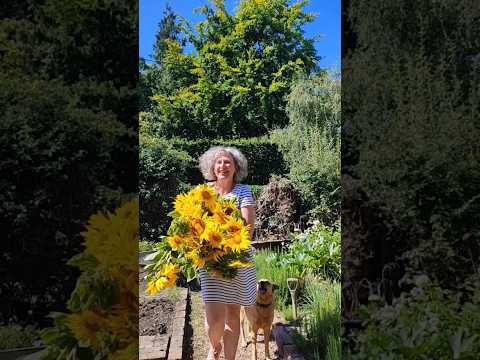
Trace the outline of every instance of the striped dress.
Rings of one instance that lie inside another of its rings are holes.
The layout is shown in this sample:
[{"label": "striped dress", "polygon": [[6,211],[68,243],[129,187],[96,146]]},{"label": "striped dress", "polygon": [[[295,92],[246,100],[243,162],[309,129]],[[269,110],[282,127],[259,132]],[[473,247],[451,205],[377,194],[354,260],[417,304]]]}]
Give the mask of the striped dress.
[{"label": "striped dress", "polygon": [[[203,269],[199,269],[199,276],[201,288],[201,295],[203,302],[218,302],[226,304],[238,304],[244,306],[248,306],[254,304],[256,299],[256,271],[255,266],[245,268],[239,268],[237,276],[230,280],[218,278],[210,275]],[[250,187],[244,184],[236,184],[231,191],[231,192],[223,196],[226,199],[236,198],[238,209],[250,205],[254,205],[254,203]],[[249,252],[253,259],[254,248],[250,247]]]}]

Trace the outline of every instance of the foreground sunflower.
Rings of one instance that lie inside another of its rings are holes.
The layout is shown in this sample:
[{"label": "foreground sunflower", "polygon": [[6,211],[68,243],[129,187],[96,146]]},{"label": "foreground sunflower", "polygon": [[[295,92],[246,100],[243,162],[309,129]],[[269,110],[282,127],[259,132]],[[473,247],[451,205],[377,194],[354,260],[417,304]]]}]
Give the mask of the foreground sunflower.
[{"label": "foreground sunflower", "polygon": [[172,221],[167,234],[157,245],[157,251],[148,258],[154,262],[144,267],[147,271],[147,293],[154,294],[162,289],[172,287],[175,283],[179,273],[183,273],[189,282],[197,277],[198,269],[203,268],[214,276],[230,279],[237,275],[239,267],[248,267],[253,265],[248,261],[249,255],[247,251],[250,246],[250,226],[246,224],[234,202],[220,198],[209,185],[199,185],[187,193],[178,195],[174,202],[174,209],[170,214]]},{"label": "foreground sunflower", "polygon": [[[139,209],[137,201],[127,201],[112,213],[98,213],[91,216],[82,235],[84,239],[85,248],[83,252],[75,256],[69,261],[70,265],[78,267],[81,273],[68,303],[69,313],[53,313],[54,327],[43,329],[41,335],[47,346],[40,358],[45,360],[66,359],[105,360],[130,360],[138,357],[138,269]],[[172,269],[168,269],[166,275],[170,276]],[[174,281],[167,277],[167,281]]]}]

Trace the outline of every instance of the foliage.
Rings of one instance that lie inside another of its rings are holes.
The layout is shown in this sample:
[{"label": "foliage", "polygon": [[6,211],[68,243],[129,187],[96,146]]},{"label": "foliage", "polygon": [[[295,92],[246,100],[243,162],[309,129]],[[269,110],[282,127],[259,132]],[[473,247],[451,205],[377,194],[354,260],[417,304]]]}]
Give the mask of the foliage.
[{"label": "foliage", "polygon": [[417,281],[417,285],[408,293],[404,293],[390,305],[371,305],[363,308],[364,318],[367,329],[357,336],[356,353],[348,358],[355,359],[369,359],[382,357],[394,360],[407,359],[477,359],[480,351],[480,314],[478,310],[480,303],[480,291],[478,285],[467,299],[461,299],[456,293],[442,289],[429,283],[424,283]]},{"label": "foliage", "polygon": [[145,240],[156,241],[160,235],[166,233],[170,222],[167,215],[171,210],[173,201],[176,195],[188,188],[187,169],[193,167],[193,161],[189,155],[182,151],[174,149],[167,141],[160,139],[161,140],[143,141],[140,148],[139,161],[139,174],[140,182],[139,187],[141,230],[141,238]]},{"label": "foliage", "polygon": [[195,49],[194,54],[183,54],[181,41],[165,40],[166,48],[161,62],[163,74],[174,82],[173,91],[166,92],[161,90],[153,94],[152,121],[159,130],[159,135],[167,137],[180,136],[192,139],[199,138],[217,138],[219,133],[226,138],[262,135],[274,126],[284,126],[287,122],[284,97],[288,94],[292,80],[302,74],[315,70],[317,58],[313,44],[314,39],[305,39],[301,26],[313,20],[313,15],[303,12],[306,0],[289,6],[288,0],[261,1],[257,0],[241,0],[235,14],[227,14],[222,0],[213,2],[213,8],[206,6],[199,10],[207,18],[196,26],[197,33],[184,29]]},{"label": "foliage", "polygon": [[85,250],[71,259],[69,264],[78,267],[82,272],[71,295],[68,305],[70,313],[54,313],[55,327],[42,330],[42,337],[47,345],[47,351],[43,359],[47,360],[65,358],[88,360],[99,359],[130,359],[138,355],[138,259],[137,261],[139,228],[138,219],[138,203],[131,201],[124,204],[113,213],[105,214],[99,213],[91,216],[86,231],[82,233],[85,243]]},{"label": "foliage", "polygon": [[255,201],[256,201],[262,192],[265,187],[264,185],[252,185],[251,183],[250,188],[251,186],[252,196]]},{"label": "foliage", "polygon": [[187,193],[178,195],[175,200],[174,209],[171,214],[172,221],[168,231],[168,235],[158,246],[158,251],[150,256],[153,263],[146,266],[147,273],[147,293],[154,294],[165,288],[172,288],[177,278],[177,273],[182,272],[189,282],[196,278],[199,269],[203,269],[213,276],[221,278],[230,279],[236,276],[240,267],[248,267],[252,265],[249,259],[248,250],[250,246],[250,226],[246,224],[234,200],[221,199],[208,184],[198,186]]},{"label": "foliage", "polygon": [[[0,22],[0,82],[0,105],[2,121],[0,135],[1,149],[0,211],[3,219],[1,226],[6,264],[2,264],[5,274],[0,285],[1,321],[13,320],[45,323],[45,315],[52,309],[62,309],[72,288],[77,271],[66,266],[64,262],[79,250],[81,227],[91,213],[98,209],[116,207],[124,193],[136,192],[137,186],[136,177],[130,172],[137,162],[136,148],[137,144],[136,69],[130,55],[136,48],[136,4],[124,0],[116,2],[114,6],[105,6],[96,1],[70,1],[45,0],[40,2],[29,1],[22,5],[12,5],[4,14],[10,14]],[[18,272],[19,266],[31,269],[42,269],[42,272]]]},{"label": "foliage", "polygon": [[155,243],[150,241],[149,241],[144,240],[139,242],[139,252],[144,252],[151,251],[155,250]]},{"label": "foliage", "polygon": [[326,227],[318,222],[305,231],[301,233],[294,235],[291,243],[285,247],[285,251],[274,257],[271,262],[272,266],[283,267],[288,268],[295,273],[300,274],[301,277],[308,273],[319,275],[325,278],[339,279],[341,271],[341,237],[340,232]]},{"label": "foliage", "polygon": [[307,127],[312,127],[321,129],[328,138],[336,142],[340,142],[341,114],[341,96],[340,79],[339,74],[331,70],[316,73],[304,79],[300,79],[296,81],[287,97],[286,113],[289,119],[289,125],[293,127],[303,129]]},{"label": "foliage", "polygon": [[165,56],[165,53],[168,48],[168,40],[178,42],[180,45],[184,46],[186,42],[186,38],[181,38],[182,28],[179,17],[171,8],[167,3],[164,13],[164,15],[159,24],[154,47],[154,57],[157,63],[161,65],[163,60]]},{"label": "foliage", "polygon": [[5,326],[0,326],[0,350],[19,348],[26,347],[31,347],[38,338],[38,332],[33,326],[29,325],[24,327],[17,325],[9,325]]},{"label": "foliage", "polygon": [[340,212],[340,90],[338,81],[330,79],[324,73],[306,80],[297,82],[289,96],[287,107],[290,123],[287,128],[274,130],[270,135],[273,142],[278,144],[289,169],[289,177],[300,191],[302,195],[303,202],[312,219],[316,219],[328,225],[332,225],[339,220]]},{"label": "foliage", "polygon": [[[186,151],[193,159],[198,159],[200,155],[214,145],[231,146],[237,147],[245,156],[248,160],[249,173],[245,181],[246,183],[257,184],[267,184],[272,174],[283,175],[286,171],[286,166],[282,156],[277,145],[271,142],[268,138],[260,137],[254,138],[243,138],[232,140],[223,140],[219,139],[213,140],[209,140],[205,139],[192,141],[181,139],[171,139],[167,141],[177,149]],[[187,174],[190,183],[197,184],[204,181],[195,163]]]},{"label": "foliage", "polygon": [[295,270],[285,267],[272,266],[272,260],[276,259],[277,256],[281,256],[282,252],[278,254],[270,250],[257,250],[255,253],[255,264],[258,279],[265,278],[276,284],[278,288],[275,292],[276,304],[275,302],[276,309],[285,314],[289,311],[288,306],[291,302],[291,298],[287,284],[287,279],[291,277],[297,277],[301,274],[295,273]]},{"label": "foliage", "polygon": [[341,311],[341,284],[337,282],[323,282],[318,278],[310,277],[306,279],[305,290],[305,299],[306,303],[301,308],[301,319],[300,331],[294,339],[300,351],[305,355],[306,359],[324,360],[336,360],[342,358],[341,345],[340,325],[341,321],[340,315]]},{"label": "foliage", "polygon": [[[480,175],[479,119],[480,99],[479,63],[476,57],[480,50],[480,27],[477,21],[478,11],[472,12],[468,2],[460,1],[405,0],[390,3],[378,2],[367,4],[353,2],[346,13],[356,38],[356,46],[345,53],[345,58],[341,65],[348,70],[342,78],[345,90],[342,95],[344,105],[342,149],[342,173],[351,175],[354,198],[344,197],[346,218],[344,245],[350,249],[363,238],[365,246],[350,254],[354,259],[347,265],[352,269],[343,284],[353,284],[364,276],[374,282],[381,278],[383,269],[387,264],[384,259],[397,263],[400,275],[424,272],[442,288],[463,291],[461,287],[466,277],[475,272],[480,259],[480,234],[478,226],[480,213],[478,182]],[[377,260],[368,266],[361,260],[369,257]],[[367,248],[372,243],[381,244],[376,248]],[[346,309],[356,300],[349,298]],[[405,290],[395,285],[398,291]]]}]

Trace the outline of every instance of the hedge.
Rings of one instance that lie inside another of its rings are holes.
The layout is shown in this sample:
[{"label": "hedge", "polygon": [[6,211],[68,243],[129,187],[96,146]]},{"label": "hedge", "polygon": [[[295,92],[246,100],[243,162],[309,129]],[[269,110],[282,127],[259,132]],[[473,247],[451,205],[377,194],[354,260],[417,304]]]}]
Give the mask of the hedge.
[{"label": "hedge", "polygon": [[[172,139],[168,140],[174,149],[188,153],[194,159],[198,159],[198,157],[212,146],[222,145],[227,146],[233,146],[239,149],[246,157],[248,161],[248,175],[244,182],[248,184],[256,184],[263,185],[268,184],[271,174],[284,175],[288,172],[287,166],[277,145],[271,142],[268,138],[262,137],[257,138],[246,138],[235,140],[198,140]],[[190,165],[187,169],[186,177],[191,184],[197,184],[205,181],[202,176],[195,161],[190,163]]]}]

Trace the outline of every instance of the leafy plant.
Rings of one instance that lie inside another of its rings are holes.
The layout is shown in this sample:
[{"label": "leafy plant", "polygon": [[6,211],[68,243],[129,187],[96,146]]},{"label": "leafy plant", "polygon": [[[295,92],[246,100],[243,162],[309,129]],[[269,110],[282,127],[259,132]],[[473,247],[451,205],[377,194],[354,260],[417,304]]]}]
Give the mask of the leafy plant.
[{"label": "leafy plant", "polygon": [[359,360],[363,359],[382,358],[395,360],[418,359],[437,359],[441,360],[454,359],[470,360],[477,359],[480,352],[480,314],[478,310],[480,306],[480,288],[475,288],[469,297],[462,299],[454,292],[442,289],[428,282],[424,283],[418,283],[409,293],[404,293],[393,301],[392,305],[378,305],[371,304],[362,308],[363,317],[366,329],[357,335],[354,353],[347,358]]},{"label": "leafy plant", "polygon": [[341,239],[340,232],[328,228],[321,224],[317,223],[302,233],[293,236],[293,241],[286,247],[285,251],[277,255],[272,260],[272,266],[283,267],[290,269],[302,277],[306,274],[310,273],[328,278],[339,279],[341,271]]},{"label": "leafy plant", "polygon": [[69,264],[77,267],[82,271],[68,302],[69,313],[51,313],[55,326],[41,330],[41,337],[48,346],[42,359],[49,360],[68,358],[73,360],[130,359],[138,355],[138,236],[139,232],[138,215],[138,202],[130,201],[119,207],[114,213],[106,214],[98,213],[90,217],[86,232],[82,233],[85,241],[85,250],[71,259]]},{"label": "leafy plant", "polygon": [[297,345],[306,358],[318,360],[325,359],[341,359],[340,335],[341,319],[341,285],[337,282],[326,282],[317,277],[310,277],[306,278],[304,299],[305,303],[301,308],[301,324],[299,333],[294,338]]},{"label": "leafy plant", "polygon": [[39,337],[38,331],[33,326],[29,325],[23,327],[19,325],[6,325],[4,326],[0,326],[0,350],[17,348],[33,346],[35,339],[36,341]]},{"label": "leafy plant", "polygon": [[144,240],[139,242],[139,252],[143,252],[155,250],[155,243],[150,241],[149,241]]}]

